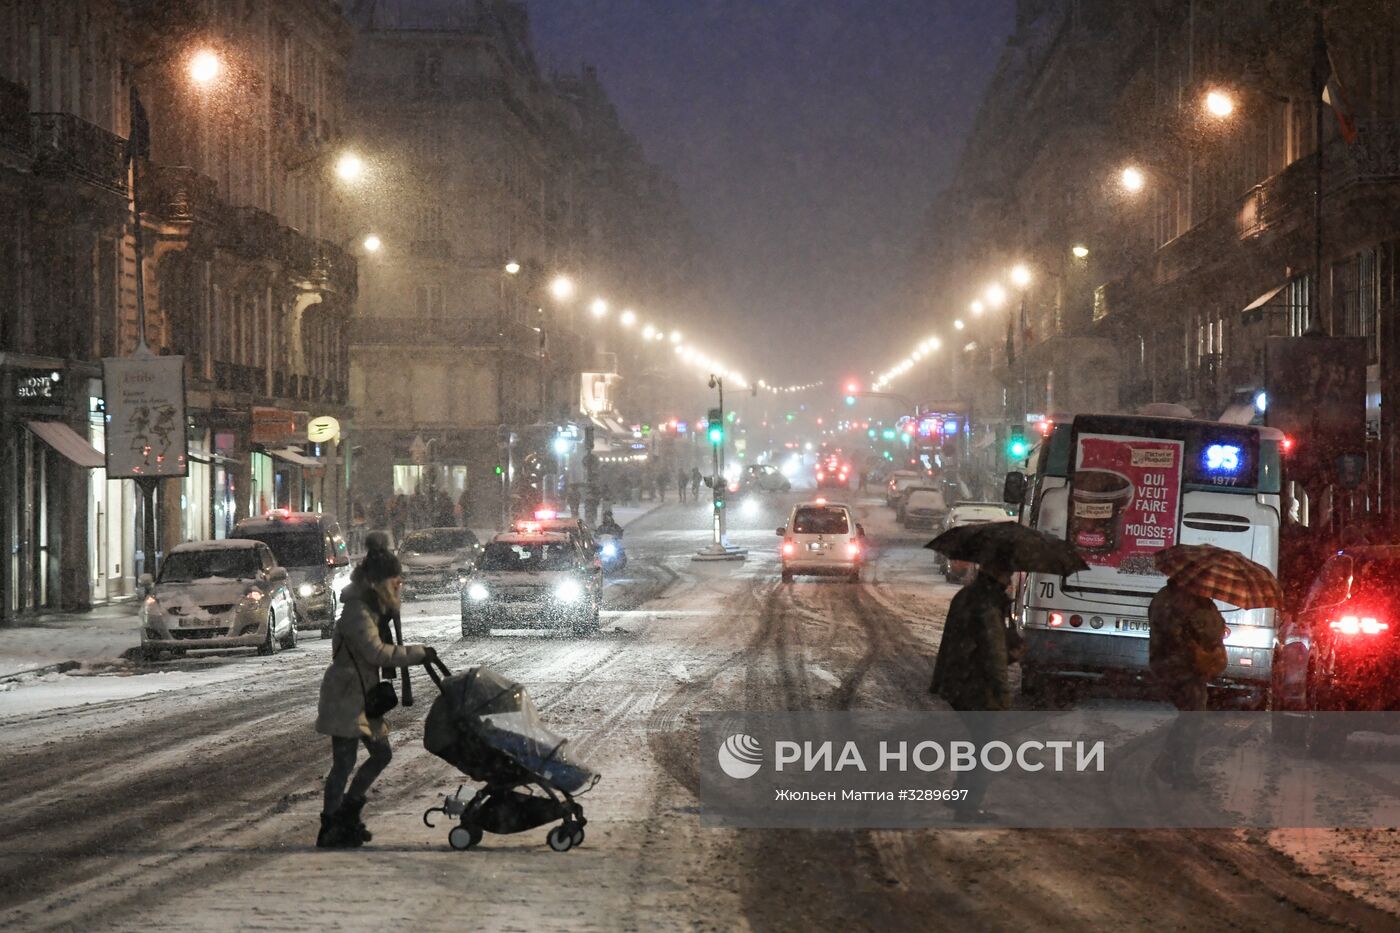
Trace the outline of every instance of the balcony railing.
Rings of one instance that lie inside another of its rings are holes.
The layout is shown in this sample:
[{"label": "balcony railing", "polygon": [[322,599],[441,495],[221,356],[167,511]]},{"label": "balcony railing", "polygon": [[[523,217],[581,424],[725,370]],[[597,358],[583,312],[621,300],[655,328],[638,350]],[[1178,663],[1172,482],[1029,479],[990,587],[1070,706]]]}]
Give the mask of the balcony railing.
[{"label": "balcony railing", "polygon": [[261,396],[266,393],[266,369],[219,361],[215,361],[214,366],[214,382],[217,388],[228,391]]},{"label": "balcony railing", "polygon": [[31,151],[32,141],[28,109],[28,92],[23,86],[0,77],[0,147],[20,153],[27,158]]},{"label": "balcony railing", "polygon": [[30,115],[35,173],[50,175],[71,175],[112,192],[123,194],[127,192],[126,140],[68,113],[35,113]]},{"label": "balcony railing", "polygon": [[375,345],[379,346],[481,348],[510,350],[519,354],[532,355],[538,352],[539,335],[534,330],[519,324],[505,323],[499,329],[494,317],[472,317],[453,319],[414,317],[373,316],[355,318],[351,321],[350,342],[354,345]]},{"label": "balcony railing", "polygon": [[141,174],[142,209],[170,221],[199,221],[212,222],[217,220],[223,207],[217,196],[217,187],[213,180],[186,166],[165,166],[147,163]]}]

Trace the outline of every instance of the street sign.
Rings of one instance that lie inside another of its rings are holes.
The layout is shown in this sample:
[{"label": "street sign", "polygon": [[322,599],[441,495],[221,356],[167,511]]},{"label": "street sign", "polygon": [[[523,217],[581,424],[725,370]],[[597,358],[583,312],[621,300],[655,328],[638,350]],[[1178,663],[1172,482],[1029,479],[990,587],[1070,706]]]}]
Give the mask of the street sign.
[{"label": "street sign", "polygon": [[331,416],[323,416],[312,419],[307,425],[307,438],[310,443],[328,443],[339,438],[340,434],[340,425],[337,419]]},{"label": "street sign", "polygon": [[292,411],[268,407],[256,406],[251,409],[251,422],[250,439],[252,444],[271,445],[292,441],[297,436],[296,414]]},{"label": "street sign", "polygon": [[182,477],[188,473],[184,375],[184,358],[180,356],[141,356],[103,359],[106,470],[108,479]]}]

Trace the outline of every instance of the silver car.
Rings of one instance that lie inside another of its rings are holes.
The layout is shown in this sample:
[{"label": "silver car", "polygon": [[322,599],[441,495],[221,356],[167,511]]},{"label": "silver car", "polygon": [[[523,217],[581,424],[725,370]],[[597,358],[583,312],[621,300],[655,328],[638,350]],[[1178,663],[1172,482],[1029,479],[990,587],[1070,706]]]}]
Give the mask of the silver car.
[{"label": "silver car", "polygon": [[462,579],[470,573],[481,550],[480,542],[472,531],[458,527],[441,527],[417,530],[406,535],[397,552],[403,568],[403,598],[407,599],[434,593],[458,593]]},{"label": "silver car", "polygon": [[143,656],[152,661],[164,651],[179,654],[192,649],[256,648],[260,654],[273,654],[280,648],[297,646],[294,605],[286,569],[277,565],[267,544],[248,540],[233,539],[183,544],[172,549],[162,562],[158,577],[141,575],[144,596],[140,617]]}]

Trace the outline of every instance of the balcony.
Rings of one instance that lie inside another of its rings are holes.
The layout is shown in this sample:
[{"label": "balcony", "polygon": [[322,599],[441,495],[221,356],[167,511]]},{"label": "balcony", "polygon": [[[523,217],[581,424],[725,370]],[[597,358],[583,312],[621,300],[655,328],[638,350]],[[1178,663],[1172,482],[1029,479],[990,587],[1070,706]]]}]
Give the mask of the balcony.
[{"label": "balcony", "polygon": [[223,207],[217,196],[217,188],[213,180],[186,166],[167,166],[145,163],[141,173],[141,197],[143,210],[168,221],[181,222],[212,222],[217,219]]},{"label": "balcony", "polygon": [[488,317],[469,317],[457,319],[376,316],[354,318],[351,322],[349,341],[354,346],[391,346],[415,348],[445,347],[514,350],[517,354],[532,355],[538,353],[538,333],[520,324],[506,323],[499,329],[495,319]]},{"label": "balcony", "polygon": [[315,280],[327,288],[351,299],[356,296],[358,284],[358,270],[356,258],[325,239],[312,244],[311,269]]},{"label": "balcony", "polygon": [[126,142],[122,138],[68,113],[34,113],[29,115],[35,174],[51,176],[71,176],[117,194],[127,194]]},{"label": "balcony", "polygon": [[29,161],[32,143],[28,107],[28,92],[23,86],[0,78],[0,149],[7,149],[22,155],[25,161]]},{"label": "balcony", "polygon": [[246,366],[216,360],[214,364],[214,383],[216,388],[227,391],[259,396],[266,395],[266,371],[262,368]]},{"label": "balcony", "polygon": [[282,258],[279,254],[284,244],[283,229],[274,215],[256,208],[240,206],[228,210],[228,222],[223,229],[223,245],[235,252],[249,258]]}]

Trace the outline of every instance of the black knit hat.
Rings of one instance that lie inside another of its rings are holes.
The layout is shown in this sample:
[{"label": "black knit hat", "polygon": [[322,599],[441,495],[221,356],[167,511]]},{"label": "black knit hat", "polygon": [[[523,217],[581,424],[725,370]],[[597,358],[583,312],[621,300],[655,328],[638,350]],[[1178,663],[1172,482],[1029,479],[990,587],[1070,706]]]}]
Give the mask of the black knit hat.
[{"label": "black knit hat", "polygon": [[369,534],[366,539],[366,554],[356,569],[355,575],[366,583],[375,584],[403,574],[400,561],[390,548],[389,537],[383,532],[377,531]]}]

